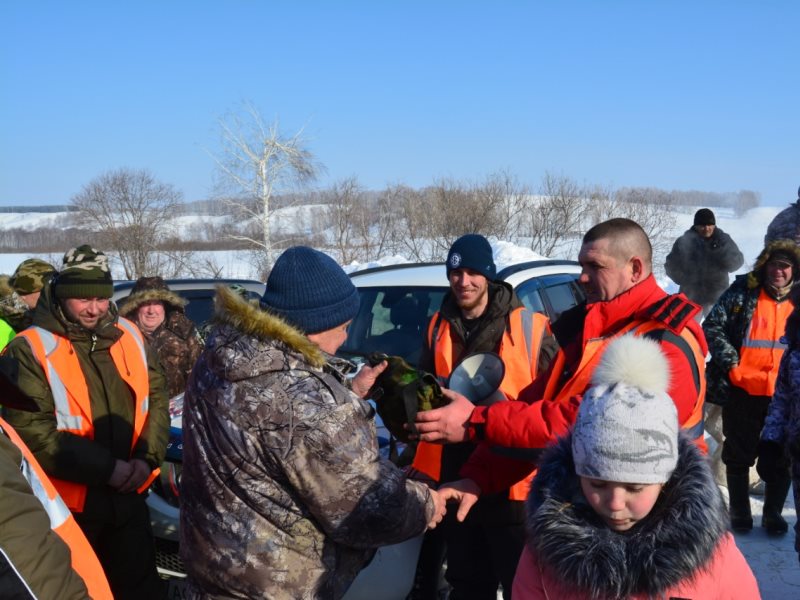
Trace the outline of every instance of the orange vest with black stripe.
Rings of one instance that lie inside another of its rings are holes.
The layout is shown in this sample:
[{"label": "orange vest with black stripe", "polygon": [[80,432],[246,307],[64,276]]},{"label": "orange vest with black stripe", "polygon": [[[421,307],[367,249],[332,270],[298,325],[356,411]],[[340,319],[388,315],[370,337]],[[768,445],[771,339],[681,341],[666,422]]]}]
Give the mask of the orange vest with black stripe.
[{"label": "orange vest with black stripe", "polygon": [[678,335],[672,333],[660,322],[653,320],[641,320],[632,322],[611,336],[589,340],[585,345],[579,364],[570,378],[559,389],[559,385],[565,364],[565,354],[560,350],[555,358],[553,368],[543,395],[544,401],[568,402],[573,396],[583,395],[590,385],[592,375],[609,343],[615,338],[628,333],[639,336],[649,337],[659,341],[666,334],[674,335],[676,345],[683,350],[693,368],[694,383],[698,391],[695,403],[689,417],[680,426],[702,450],[706,450],[704,435],[703,407],[705,394],[705,357],[702,353],[700,344],[688,327],[683,328]]},{"label": "orange vest with black stripe", "polygon": [[[509,398],[516,400],[521,390],[530,385],[537,375],[539,354],[544,336],[550,333],[549,320],[545,315],[533,312],[523,307],[518,307],[509,313],[507,326],[502,337],[498,353],[505,366],[505,375],[499,389]],[[441,318],[438,311],[431,319],[428,329],[427,340],[433,351],[436,375],[445,377],[449,375],[457,365],[450,330],[449,322]],[[419,442],[412,467],[439,482],[441,474],[442,445]],[[509,498],[513,500],[524,500],[527,496],[533,474],[533,470],[527,477],[510,488]]]},{"label": "orange vest with black stripe", "polygon": [[70,549],[72,569],[82,578],[92,600],[114,600],[104,572],[91,546],[55,487],[24,442],[10,425],[0,418],[0,435],[5,434],[20,451],[22,455],[21,472],[29,484],[34,494],[45,510],[50,520],[50,527]]},{"label": "orange vest with black stripe", "polygon": [[768,295],[762,287],[749,325],[741,346],[738,370],[742,379],[735,384],[750,395],[771,397],[774,393],[779,365],[787,344],[780,341],[785,331],[786,321],[794,309],[793,303],[789,300],[778,302]]},{"label": "orange vest with black stripe", "polygon": [[[69,339],[37,326],[32,326],[17,335],[26,339],[30,346],[34,357],[42,368],[51,390],[54,402],[57,430],[93,440],[94,431],[89,390],[77,355]],[[123,335],[108,349],[120,376],[134,393],[135,408],[131,449],[135,446],[147,421],[149,410],[149,378],[144,339],[135,324],[120,316],[116,325]],[[88,487],[82,483],[50,478],[69,508],[76,512],[81,512],[84,506]],[[139,488],[140,493],[146,490],[158,474],[157,468]]]}]

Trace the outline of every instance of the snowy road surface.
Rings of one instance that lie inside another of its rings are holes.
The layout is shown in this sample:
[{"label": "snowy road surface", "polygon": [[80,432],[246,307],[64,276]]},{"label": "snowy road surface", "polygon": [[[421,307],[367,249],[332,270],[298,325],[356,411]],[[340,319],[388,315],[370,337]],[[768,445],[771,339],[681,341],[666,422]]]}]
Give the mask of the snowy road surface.
[{"label": "snowy road surface", "polygon": [[784,509],[784,516],[790,524],[789,534],[778,537],[768,536],[760,526],[763,498],[751,495],[751,502],[755,526],[752,532],[744,534],[735,534],[737,544],[749,563],[757,579],[763,600],[800,600],[800,564],[797,553],[794,549],[794,533],[793,528],[797,518],[791,490]]}]

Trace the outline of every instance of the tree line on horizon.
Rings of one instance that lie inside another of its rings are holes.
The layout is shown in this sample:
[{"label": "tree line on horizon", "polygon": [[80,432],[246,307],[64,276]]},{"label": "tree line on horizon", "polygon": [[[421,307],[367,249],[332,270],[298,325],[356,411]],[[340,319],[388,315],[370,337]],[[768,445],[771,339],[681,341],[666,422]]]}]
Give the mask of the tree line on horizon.
[{"label": "tree line on horizon", "polygon": [[[379,191],[365,189],[354,175],[322,189],[310,189],[322,170],[300,133],[287,137],[280,133],[277,122],[266,125],[253,105],[246,105],[243,111],[220,118],[221,149],[212,156],[217,167],[214,198],[186,203],[177,187],[158,180],[146,169],[122,168],[99,174],[70,199],[68,222],[36,229],[12,228],[0,230],[0,252],[56,253],[87,240],[118,259],[127,279],[156,274],[164,276],[222,276],[222,268],[209,258],[197,259],[203,250],[234,250],[246,253],[254,276],[264,281],[278,253],[289,245],[306,244],[329,252],[343,264],[374,261],[388,255],[402,255],[415,262],[443,261],[453,240],[469,231],[524,246],[546,257],[575,258],[582,233],[597,222],[613,217],[628,217],[640,223],[652,240],[655,257],[665,255],[675,237],[673,211],[688,206],[728,207],[740,214],[760,204],[760,194],[747,190],[726,194],[695,191],[670,191],[647,187],[625,187],[614,190],[607,186],[581,183],[569,176],[545,171],[537,187],[523,184],[509,171],[494,172],[478,182],[442,178],[421,189],[395,183]],[[209,217],[179,231],[178,217],[191,214]],[[305,207],[300,217],[288,217]]]}]

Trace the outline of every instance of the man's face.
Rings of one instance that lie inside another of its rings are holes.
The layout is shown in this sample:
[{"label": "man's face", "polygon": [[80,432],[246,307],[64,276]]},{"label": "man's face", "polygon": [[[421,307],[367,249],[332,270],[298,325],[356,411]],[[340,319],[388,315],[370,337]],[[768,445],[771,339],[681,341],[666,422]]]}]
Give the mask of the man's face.
[{"label": "man's face", "polygon": [[466,268],[458,268],[450,271],[448,277],[452,293],[459,308],[469,318],[474,318],[480,316],[488,304],[488,291],[489,283],[487,278],[474,270]]},{"label": "man's face", "polygon": [[694,225],[693,228],[701,237],[706,238],[710,238],[713,234],[715,230],[715,225],[711,224],[706,225]]},{"label": "man's face", "polygon": [[165,320],[165,310],[163,302],[155,300],[140,305],[136,313],[136,323],[143,332],[149,334],[155,331]]},{"label": "man's face", "polygon": [[109,308],[109,298],[95,298],[69,298],[61,300],[61,304],[67,319],[80,325],[87,330],[94,330],[101,319],[107,315]]},{"label": "man's face", "polygon": [[767,282],[771,285],[777,288],[782,288],[786,286],[792,281],[793,275],[792,263],[782,258],[768,260],[766,267]]},{"label": "man's face", "polygon": [[609,301],[628,290],[634,286],[632,260],[622,263],[609,252],[609,239],[600,239],[582,245],[578,259],[582,269],[579,281],[584,287],[588,303]]},{"label": "man's face", "polygon": [[349,325],[352,321],[349,321],[345,323],[328,330],[313,334],[308,334],[307,337],[319,346],[322,350],[331,355],[335,354],[347,338],[347,332]]},{"label": "man's face", "polygon": [[27,305],[29,309],[33,309],[36,305],[41,294],[41,290],[27,294],[21,295],[23,294],[18,294],[20,298]]}]

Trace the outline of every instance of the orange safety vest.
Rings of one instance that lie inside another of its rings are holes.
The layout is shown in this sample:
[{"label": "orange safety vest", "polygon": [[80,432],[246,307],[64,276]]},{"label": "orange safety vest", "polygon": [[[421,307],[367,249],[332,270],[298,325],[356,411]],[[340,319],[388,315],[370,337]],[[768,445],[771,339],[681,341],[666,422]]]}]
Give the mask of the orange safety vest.
[{"label": "orange safety vest", "polygon": [[[583,394],[590,385],[591,378],[605,349],[612,340],[626,333],[658,339],[659,335],[670,331],[657,321],[648,320],[631,322],[619,332],[607,337],[591,339],[585,345],[580,362],[574,373],[559,390],[558,386],[565,364],[564,352],[560,350],[556,357],[554,366],[543,395],[543,400],[566,403],[574,396]],[[703,406],[706,386],[704,373],[705,365],[705,357],[702,353],[698,341],[689,328],[684,328],[680,333],[680,338],[689,346],[683,350],[687,352],[687,358],[694,367],[695,384],[698,389],[697,398],[689,417],[680,426],[703,451],[707,450],[704,438]]]},{"label": "orange safety vest", "polygon": [[754,396],[773,396],[779,366],[786,347],[780,340],[784,333],[786,321],[794,309],[792,301],[777,302],[762,289],[759,295],[751,321],[741,346],[738,370],[742,378],[735,384]]},{"label": "orange safety vest", "polygon": [[[33,356],[42,367],[53,395],[57,430],[93,439],[94,431],[88,387],[77,355],[69,339],[37,326],[32,326],[17,335],[27,340],[32,350]],[[110,354],[121,377],[134,393],[135,408],[131,449],[135,446],[147,421],[149,410],[149,377],[144,340],[138,328],[129,320],[119,317],[116,327],[124,334],[110,348]],[[84,484],[54,478],[50,478],[71,511],[81,512],[84,506],[88,487]],[[143,493],[160,472],[156,468],[137,491]]]},{"label": "orange safety vest", "polygon": [[[550,333],[549,320],[545,315],[533,312],[522,306],[509,313],[509,323],[503,334],[498,352],[505,366],[505,375],[499,389],[509,398],[516,400],[520,392],[536,378],[539,354],[544,336]],[[449,322],[441,318],[438,311],[431,319],[428,329],[428,346],[434,349],[434,362],[436,374],[442,376],[448,376],[456,366]],[[438,444],[419,442],[412,467],[439,482],[441,474],[442,446]],[[509,498],[513,500],[525,500],[535,471],[535,468],[527,477],[510,488]]]},{"label": "orange safety vest", "polygon": [[57,534],[70,549],[72,569],[82,578],[91,598],[95,600],[114,600],[104,572],[94,551],[55,487],[29,449],[13,428],[0,417],[0,434],[5,434],[20,451],[22,455],[21,473],[29,483],[33,493],[42,505],[50,520],[51,529]]}]

